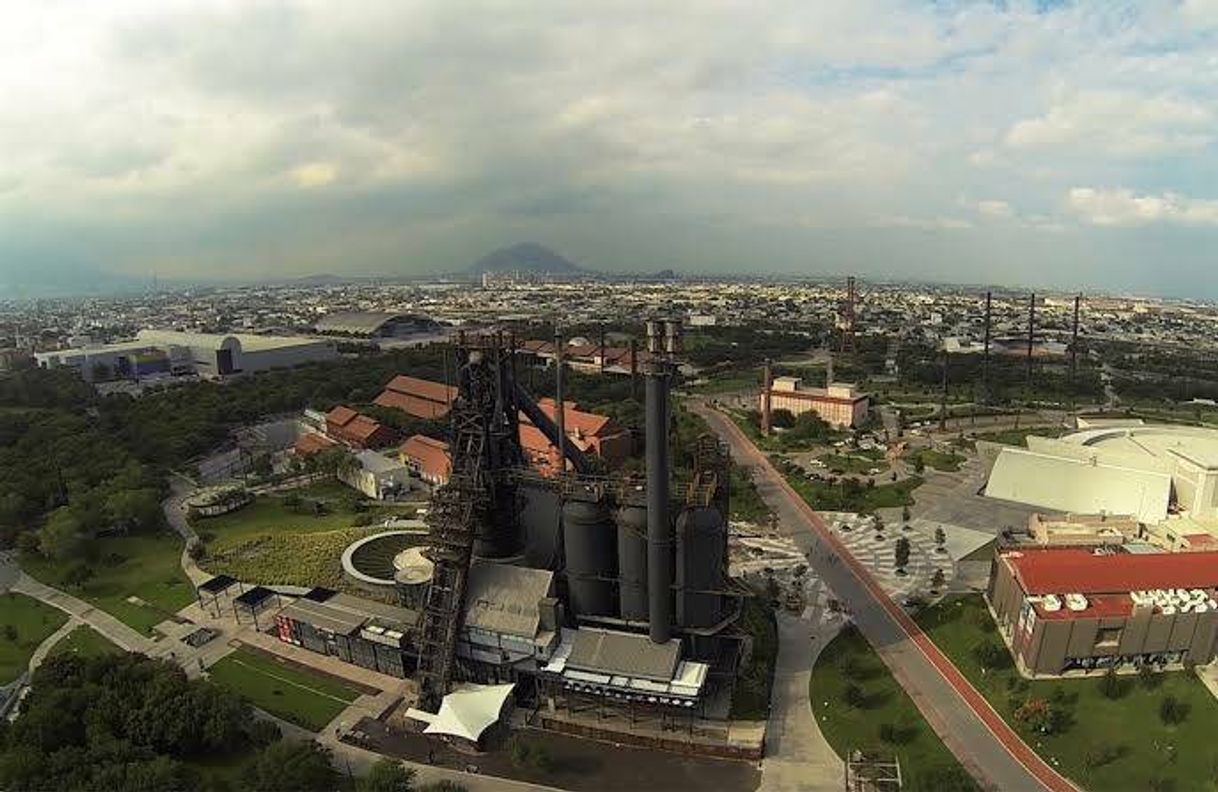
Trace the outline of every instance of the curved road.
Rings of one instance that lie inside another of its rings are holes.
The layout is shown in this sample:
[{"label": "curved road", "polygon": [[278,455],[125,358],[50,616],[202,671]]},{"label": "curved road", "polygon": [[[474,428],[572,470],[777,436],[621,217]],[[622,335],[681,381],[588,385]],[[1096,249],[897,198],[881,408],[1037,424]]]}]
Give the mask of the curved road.
[{"label": "curved road", "polygon": [[816,512],[792,488],[762,453],[731,419],[698,401],[689,404],[730,447],[734,458],[751,469],[758,492],[776,514],[799,548],[809,555],[809,563],[850,610],[857,627],[876,650],[929,723],[963,765],[984,787],[1005,792],[1043,791],[1075,792],[1076,787],[1035,754],[990,706],[961,673],[851,555]]}]

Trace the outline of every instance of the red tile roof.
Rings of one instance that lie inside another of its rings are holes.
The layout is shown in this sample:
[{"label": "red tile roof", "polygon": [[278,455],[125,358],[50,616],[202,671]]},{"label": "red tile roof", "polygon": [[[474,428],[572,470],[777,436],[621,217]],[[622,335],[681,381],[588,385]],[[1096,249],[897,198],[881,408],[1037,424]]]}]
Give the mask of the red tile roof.
[{"label": "red tile roof", "polygon": [[399,448],[399,452],[404,462],[408,460],[416,465],[423,474],[434,479],[446,480],[451,472],[451,458],[449,454],[449,446],[446,442],[423,435],[416,434],[408,438]]},{"label": "red tile roof", "polygon": [[299,436],[294,445],[294,452],[300,456],[308,456],[322,451],[335,446],[336,442],[321,434],[313,432],[308,432]]},{"label": "red tile roof", "polygon": [[326,414],[326,420],[328,424],[332,423],[337,426],[344,426],[359,415],[357,411],[344,405],[340,405],[335,407]]},{"label": "red tile roof", "polygon": [[[602,437],[617,434],[623,430],[611,421],[610,417],[578,410],[574,402],[566,401],[564,412],[564,430],[571,436],[575,436]],[[539,400],[538,405],[541,409],[551,420],[555,420],[557,412],[557,406],[553,399],[546,398]]]},{"label": "red tile roof", "polygon": [[386,388],[373,402],[379,406],[401,410],[414,417],[426,419],[438,419],[447,415],[451,403],[457,396],[457,388],[439,383],[399,374],[387,384]]},{"label": "red tile roof", "polygon": [[1131,591],[1173,588],[1193,588],[1212,589],[1218,586],[1218,552],[1154,553],[1118,553],[1096,556],[1087,548],[1048,548],[1006,552],[1003,557],[1011,566],[1019,583],[1027,594],[1036,595],[1078,592],[1083,594],[1126,593]]}]

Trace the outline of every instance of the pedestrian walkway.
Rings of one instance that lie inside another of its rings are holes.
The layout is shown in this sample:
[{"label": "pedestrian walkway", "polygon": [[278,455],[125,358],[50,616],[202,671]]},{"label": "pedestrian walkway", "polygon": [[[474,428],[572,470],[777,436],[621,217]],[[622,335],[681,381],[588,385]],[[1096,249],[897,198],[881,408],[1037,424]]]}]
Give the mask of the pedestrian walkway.
[{"label": "pedestrian walkway", "polygon": [[150,638],[139,633],[113,616],[80,599],[60,590],[44,584],[21,572],[10,590],[25,594],[57,608],[91,627],[124,650],[151,654],[156,643]]}]

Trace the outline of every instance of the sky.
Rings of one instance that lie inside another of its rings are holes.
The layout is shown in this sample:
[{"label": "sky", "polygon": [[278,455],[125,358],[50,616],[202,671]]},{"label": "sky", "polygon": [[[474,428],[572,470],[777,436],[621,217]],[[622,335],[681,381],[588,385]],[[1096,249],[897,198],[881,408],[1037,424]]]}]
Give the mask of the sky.
[{"label": "sky", "polygon": [[310,275],[429,275],[460,270],[492,248],[537,240],[589,268],[607,271],[861,276],[1218,297],[1218,0],[980,2],[873,0],[703,0],[697,3],[410,0],[280,0],[0,0],[0,293],[122,279],[252,280]]}]

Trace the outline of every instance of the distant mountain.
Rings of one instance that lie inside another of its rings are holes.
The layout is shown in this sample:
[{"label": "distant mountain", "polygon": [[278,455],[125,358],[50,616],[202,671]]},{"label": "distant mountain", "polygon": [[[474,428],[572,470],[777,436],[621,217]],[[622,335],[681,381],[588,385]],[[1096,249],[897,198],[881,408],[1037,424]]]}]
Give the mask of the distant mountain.
[{"label": "distant mountain", "polygon": [[486,255],[473,264],[470,270],[475,275],[486,273],[511,273],[516,272],[543,275],[572,275],[584,273],[584,269],[557,253],[537,243],[527,242],[498,249]]}]

